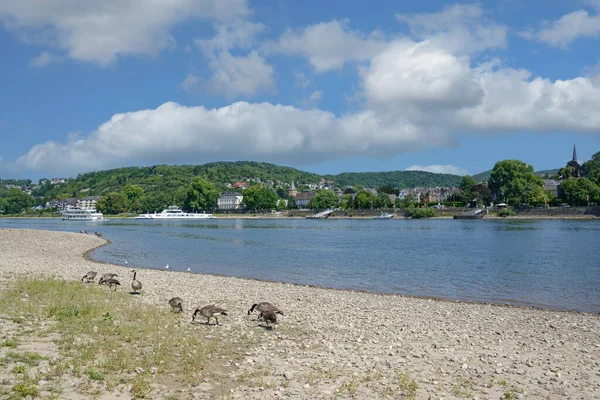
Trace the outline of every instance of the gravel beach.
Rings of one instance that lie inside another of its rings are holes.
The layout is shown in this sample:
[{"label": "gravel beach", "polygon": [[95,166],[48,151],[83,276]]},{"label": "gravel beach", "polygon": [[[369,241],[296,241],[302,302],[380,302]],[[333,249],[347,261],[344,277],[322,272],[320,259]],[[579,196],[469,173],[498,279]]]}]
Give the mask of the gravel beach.
[{"label": "gravel beach", "polygon": [[[219,316],[220,326],[199,326],[218,338],[242,335],[254,338],[253,347],[248,348],[240,361],[223,363],[223,379],[229,380],[227,397],[249,399],[280,398],[308,399],[323,398],[394,398],[440,399],[470,398],[485,399],[600,399],[600,315],[447,301],[317,288],[298,285],[140,268],[136,277],[143,283],[142,293],[134,299],[169,309],[166,299],[176,296],[183,298],[185,318],[190,318],[195,307],[214,303],[228,310],[228,316]],[[115,272],[123,277],[121,291],[130,291],[130,268],[95,262],[84,258],[85,253],[106,243],[105,239],[89,234],[13,229],[0,229],[0,291],[17,275],[54,277],[78,281],[87,271]],[[263,301],[273,302],[284,311],[275,330],[266,329],[246,313],[251,305]],[[210,389],[216,382],[206,382],[194,389],[194,398],[211,398]]]}]

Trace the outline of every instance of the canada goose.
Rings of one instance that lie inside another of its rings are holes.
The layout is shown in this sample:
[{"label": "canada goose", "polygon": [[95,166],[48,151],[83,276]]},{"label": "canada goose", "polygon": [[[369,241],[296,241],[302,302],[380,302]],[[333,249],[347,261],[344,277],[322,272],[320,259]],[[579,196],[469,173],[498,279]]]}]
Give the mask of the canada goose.
[{"label": "canada goose", "polygon": [[133,270],[133,280],[131,286],[135,294],[139,294],[142,288],[142,283],[138,280],[136,280],[136,276],[137,272],[136,270]]},{"label": "canada goose", "polygon": [[113,273],[104,273],[99,280],[99,284],[106,284],[109,279],[119,276],[117,274]]},{"label": "canada goose", "polygon": [[100,237],[104,236],[102,234],[98,232],[94,232],[95,235],[99,237]]},{"label": "canada goose", "polygon": [[92,282],[95,278],[97,274],[97,272],[95,271],[89,271],[83,276],[81,280],[83,282],[85,279],[87,283]]},{"label": "canada goose", "polygon": [[117,286],[120,286],[120,282],[115,278],[110,278],[104,281],[108,285],[109,289],[114,287],[114,289],[116,292]]},{"label": "canada goose", "polygon": [[271,303],[267,302],[261,302],[257,304],[253,304],[251,308],[247,311],[249,316],[255,309],[259,314],[258,319],[260,318],[260,314],[264,311],[272,311],[277,314],[284,315],[284,313],[276,306]]},{"label": "canada goose", "polygon": [[270,323],[277,324],[277,319],[276,314],[277,313],[272,310],[265,310],[260,313],[260,318],[267,323],[267,327],[270,327]]},{"label": "canada goose", "polygon": [[228,315],[226,310],[218,307],[214,305],[208,305],[204,307],[195,310],[192,316],[192,322],[196,321],[195,320],[196,316],[202,316],[207,318],[207,324],[210,324],[210,317],[214,317],[218,326],[218,322],[217,315]]},{"label": "canada goose", "polygon": [[172,310],[179,313],[183,311],[183,307],[182,304],[183,302],[181,298],[177,297],[173,297],[168,301],[170,306],[171,306]]}]

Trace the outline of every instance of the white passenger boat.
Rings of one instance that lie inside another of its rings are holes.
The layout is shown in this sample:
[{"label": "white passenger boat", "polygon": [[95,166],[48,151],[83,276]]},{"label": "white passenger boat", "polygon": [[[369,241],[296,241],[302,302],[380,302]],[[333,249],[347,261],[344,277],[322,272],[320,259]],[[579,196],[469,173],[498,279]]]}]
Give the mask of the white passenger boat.
[{"label": "white passenger boat", "polygon": [[82,221],[103,220],[103,214],[94,209],[90,209],[75,207],[68,207],[63,211],[62,216],[62,220],[77,220]]},{"label": "white passenger boat", "polygon": [[144,214],[133,218],[140,219],[171,219],[194,220],[211,219],[215,218],[212,214],[202,213],[187,213],[176,207],[172,206],[164,210],[160,213]]}]

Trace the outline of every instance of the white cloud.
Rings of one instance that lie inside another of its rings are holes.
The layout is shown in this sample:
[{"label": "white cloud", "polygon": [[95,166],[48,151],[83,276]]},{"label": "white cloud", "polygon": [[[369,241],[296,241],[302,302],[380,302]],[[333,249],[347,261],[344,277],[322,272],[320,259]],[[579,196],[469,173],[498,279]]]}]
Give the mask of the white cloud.
[{"label": "white cloud", "polygon": [[243,55],[233,55],[230,50],[234,49],[247,51],[253,47],[257,36],[267,28],[263,24],[237,19],[229,22],[215,25],[216,34],[213,38],[206,40],[196,40],[195,42],[208,60],[208,66],[213,73],[205,84],[208,91],[212,93],[225,95],[229,99],[240,97],[250,97],[265,91],[275,92],[274,68],[254,49]]},{"label": "white cloud", "polygon": [[312,92],[310,98],[311,101],[318,101],[322,99],[323,95],[323,91],[317,90],[316,90]]},{"label": "white cloud", "polygon": [[172,1],[156,0],[85,1],[75,0],[2,0],[0,4],[0,19],[8,29],[19,34],[23,40],[30,43],[52,46],[65,51],[69,57],[78,60],[96,63],[103,66],[113,63],[119,56],[135,54],[140,55],[154,55],[173,43],[173,39],[169,32],[173,26],[187,19],[197,18],[210,20],[225,21],[247,16],[249,11],[245,0],[176,0]]},{"label": "white cloud", "polygon": [[565,15],[559,19],[537,30],[529,29],[524,31],[520,34],[523,38],[531,40],[536,40],[552,46],[565,48],[571,43],[580,38],[596,38],[600,37],[600,15],[589,15],[587,11],[583,10],[579,10]]},{"label": "white cloud", "polygon": [[418,40],[426,40],[436,47],[443,47],[446,51],[458,54],[472,53],[489,49],[505,48],[507,44],[506,36],[508,28],[486,18],[480,5],[476,4],[458,4],[445,7],[441,12],[410,15],[397,14],[396,18],[401,22],[405,22],[409,27],[414,38]]},{"label": "white cloud", "polygon": [[66,143],[48,142],[34,146],[28,153],[18,158],[17,163],[21,168],[47,171],[58,174],[103,169],[120,166],[156,163],[199,163],[212,160],[233,159],[253,159],[304,163],[355,154],[366,156],[386,157],[424,147],[422,140],[426,138],[426,144],[447,144],[446,138],[435,133],[419,133],[417,128],[394,118],[383,119],[369,110],[342,117],[320,110],[303,110],[289,106],[275,105],[267,103],[251,103],[239,102],[217,109],[207,109],[203,107],[186,107],[173,103],[166,103],[155,109],[139,111],[116,115],[85,137],[70,135]]},{"label": "white cloud", "polygon": [[235,98],[239,96],[249,97],[264,91],[275,91],[274,74],[274,68],[266,63],[265,59],[259,55],[255,50],[244,56],[234,56],[227,51],[223,51],[214,56],[209,64],[214,73],[207,83],[207,89],[213,93],[223,94],[228,98]]},{"label": "white cloud", "polygon": [[194,92],[199,90],[200,80],[197,76],[191,73],[189,73],[185,79],[180,83],[179,87],[184,90],[190,92]]},{"label": "white cloud", "polygon": [[475,80],[469,63],[469,59],[465,57],[459,58],[440,48],[433,47],[427,42],[416,43],[408,40],[399,40],[390,44],[389,47],[372,59],[369,66],[362,69],[361,74],[366,97],[371,102],[395,107],[399,103],[408,106],[433,106],[459,108],[480,103],[483,91]]},{"label": "white cloud", "polygon": [[468,174],[468,172],[462,168],[451,165],[432,165],[426,166],[414,165],[405,169],[405,171],[422,171],[436,173],[450,174],[463,176]]},{"label": "white cloud", "polygon": [[58,56],[52,54],[46,51],[42,51],[39,55],[30,60],[29,65],[32,68],[42,68],[52,63],[61,62],[62,58]]},{"label": "white cloud", "polygon": [[269,53],[304,56],[308,59],[317,72],[323,72],[342,68],[347,61],[362,61],[367,60],[376,54],[386,45],[381,33],[376,31],[368,35],[349,29],[349,20],[333,20],[326,23],[320,23],[297,30],[289,30],[283,33],[277,42],[265,44],[263,50]]},{"label": "white cloud", "polygon": [[460,110],[455,114],[459,126],[472,131],[497,131],[504,132],[530,130],[544,132],[574,131],[596,134],[600,133],[600,80],[597,76],[579,77],[568,80],[551,80],[538,77],[532,78],[530,71],[495,67],[489,64],[474,71],[474,77],[484,92],[482,102],[475,107]]}]

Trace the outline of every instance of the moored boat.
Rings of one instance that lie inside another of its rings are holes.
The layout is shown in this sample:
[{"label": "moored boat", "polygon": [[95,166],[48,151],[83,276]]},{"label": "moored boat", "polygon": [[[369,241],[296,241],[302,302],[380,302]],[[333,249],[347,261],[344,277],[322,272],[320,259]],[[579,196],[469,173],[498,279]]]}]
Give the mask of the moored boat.
[{"label": "moored boat", "polygon": [[373,219],[390,219],[394,217],[394,214],[381,212],[382,213],[378,216],[374,216]]},{"label": "moored boat", "polygon": [[77,220],[84,221],[103,220],[103,214],[94,209],[90,209],[75,207],[68,207],[63,211],[62,216],[62,220]]},{"label": "moored boat", "polygon": [[142,214],[137,217],[133,217],[136,219],[173,219],[192,220],[196,220],[211,219],[215,218],[212,214],[202,213],[187,213],[183,211],[179,208],[174,206],[171,206],[160,213],[146,214]]}]

